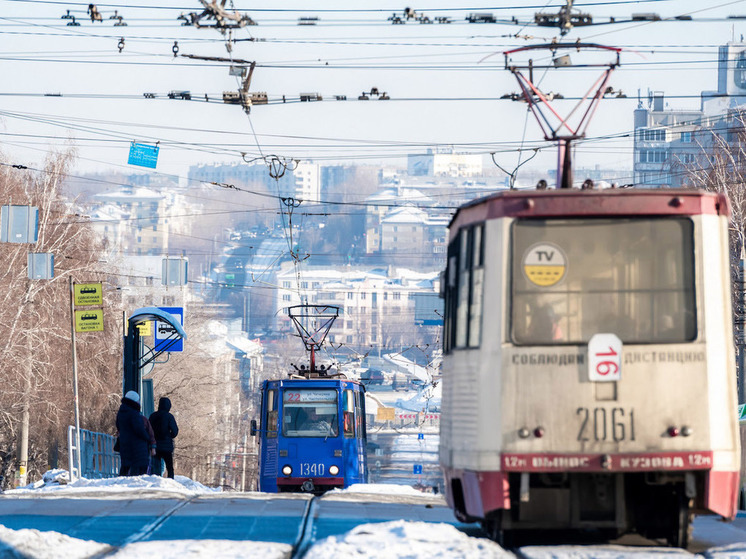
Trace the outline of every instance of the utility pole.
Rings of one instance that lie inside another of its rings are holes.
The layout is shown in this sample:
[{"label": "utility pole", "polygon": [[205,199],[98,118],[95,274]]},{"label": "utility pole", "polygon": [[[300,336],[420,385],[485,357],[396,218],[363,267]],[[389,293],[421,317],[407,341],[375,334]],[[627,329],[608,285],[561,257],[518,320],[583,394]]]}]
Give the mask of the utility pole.
[{"label": "utility pole", "polygon": [[[30,325],[34,322],[28,318],[26,331],[27,353],[22,409],[21,430],[18,443],[17,460],[16,487],[21,487],[27,485],[28,448],[30,421],[30,403],[32,387],[33,363],[33,351]],[[23,304],[27,309],[31,309],[31,281],[29,280],[27,284],[26,297]]]},{"label": "utility pole", "polygon": [[737,346],[737,391],[739,404],[746,404],[746,384],[744,377],[746,373],[746,252],[742,246],[740,255],[736,302]]},{"label": "utility pole", "polygon": [[[74,463],[77,467],[77,471],[78,476],[82,476],[82,461],[81,450],[80,427],[79,399],[78,384],[78,366],[76,344],[75,312],[74,301],[74,282],[71,275],[69,281],[70,307],[71,333],[72,364],[73,382],[74,410],[75,432],[76,443],[75,441],[76,454]],[[74,472],[69,472],[71,482],[73,479]]]}]

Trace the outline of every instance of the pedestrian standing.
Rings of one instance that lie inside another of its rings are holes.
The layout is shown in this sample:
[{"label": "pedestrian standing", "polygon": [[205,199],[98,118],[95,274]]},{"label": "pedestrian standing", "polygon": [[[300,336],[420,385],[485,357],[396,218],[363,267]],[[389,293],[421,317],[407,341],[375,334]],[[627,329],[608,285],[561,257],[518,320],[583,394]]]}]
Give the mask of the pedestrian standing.
[{"label": "pedestrian standing", "polygon": [[134,476],[146,474],[150,458],[150,452],[149,447],[151,439],[145,425],[144,418],[140,412],[140,397],[136,391],[128,391],[122,399],[116,418],[116,425],[119,435],[119,451],[121,459],[120,476]]},{"label": "pedestrian standing", "polygon": [[165,464],[167,473],[167,477],[174,479],[173,455],[174,447],[173,439],[178,435],[178,427],[174,416],[170,413],[171,405],[170,399],[166,397],[159,398],[158,410],[150,415],[149,419],[155,435],[156,443],[156,449],[154,463],[156,466],[153,473],[159,475],[162,469],[161,464],[161,459]]}]

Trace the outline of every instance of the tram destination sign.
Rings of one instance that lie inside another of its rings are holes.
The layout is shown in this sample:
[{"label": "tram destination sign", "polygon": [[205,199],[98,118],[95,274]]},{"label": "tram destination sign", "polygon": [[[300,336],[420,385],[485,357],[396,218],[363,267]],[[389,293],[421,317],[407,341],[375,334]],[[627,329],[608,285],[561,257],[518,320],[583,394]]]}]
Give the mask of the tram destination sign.
[{"label": "tram destination sign", "polygon": [[284,403],[302,403],[333,402],[336,398],[336,394],[335,390],[314,390],[300,389],[298,390],[288,390],[284,392],[283,399]]}]

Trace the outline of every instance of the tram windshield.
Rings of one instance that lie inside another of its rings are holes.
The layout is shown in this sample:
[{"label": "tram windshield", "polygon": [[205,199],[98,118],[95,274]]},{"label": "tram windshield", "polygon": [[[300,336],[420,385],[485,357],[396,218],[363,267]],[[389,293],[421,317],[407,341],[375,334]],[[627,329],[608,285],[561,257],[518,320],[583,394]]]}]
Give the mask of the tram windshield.
[{"label": "tram windshield", "polygon": [[338,437],[338,416],[337,393],[335,389],[314,389],[294,388],[283,391],[283,422],[282,432],[285,437]]},{"label": "tram windshield", "polygon": [[625,343],[678,343],[694,340],[697,334],[693,249],[693,223],[689,218],[672,218],[607,220],[603,219],[567,220],[519,220],[514,223],[512,239],[512,335],[515,343],[524,345],[586,343],[595,333],[614,333]]}]

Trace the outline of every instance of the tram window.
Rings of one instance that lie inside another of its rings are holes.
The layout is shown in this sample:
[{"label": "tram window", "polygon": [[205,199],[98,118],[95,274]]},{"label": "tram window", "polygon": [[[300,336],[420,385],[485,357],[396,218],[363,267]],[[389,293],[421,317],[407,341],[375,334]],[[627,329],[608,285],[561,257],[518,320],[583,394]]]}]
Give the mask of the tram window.
[{"label": "tram window", "polygon": [[512,297],[511,324],[513,341],[521,345],[586,343],[595,333],[616,333],[625,343],[678,343],[695,340],[697,333],[694,278],[693,223],[689,218],[671,218],[608,220],[520,220],[513,225]]},{"label": "tram window", "polygon": [[267,438],[276,438],[278,433],[277,428],[277,420],[278,416],[277,405],[277,390],[267,390],[266,413],[265,421]]},{"label": "tram window", "polygon": [[354,399],[352,390],[345,390],[343,393],[343,431],[345,439],[354,437]]},{"label": "tram window", "polygon": [[446,301],[445,346],[446,352],[455,347],[479,347],[481,339],[481,332],[483,293],[483,267],[484,249],[483,234],[484,228],[482,224],[462,229],[455,241],[448,248],[448,268],[447,273],[448,283],[445,291]]},{"label": "tram window", "polygon": [[316,389],[294,388],[283,391],[283,420],[282,427],[284,437],[338,437],[338,425],[337,392],[333,389]]},{"label": "tram window", "polygon": [[361,401],[364,396],[359,392],[354,392],[355,407],[356,429],[357,436],[360,438],[365,438],[365,418],[363,412]]}]

